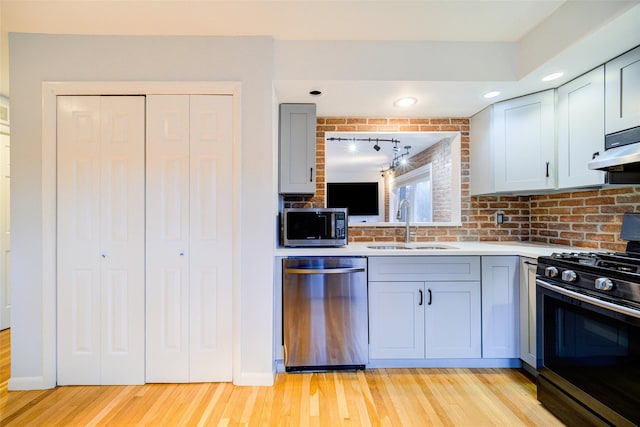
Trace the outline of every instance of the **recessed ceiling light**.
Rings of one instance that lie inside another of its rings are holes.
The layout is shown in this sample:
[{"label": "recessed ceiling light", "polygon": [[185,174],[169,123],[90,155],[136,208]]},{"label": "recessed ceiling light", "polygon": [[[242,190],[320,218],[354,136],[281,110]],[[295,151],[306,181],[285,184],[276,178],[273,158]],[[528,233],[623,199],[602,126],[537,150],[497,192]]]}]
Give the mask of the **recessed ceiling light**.
[{"label": "recessed ceiling light", "polygon": [[319,90],[312,90],[308,93],[312,96],[316,96],[315,97],[323,95],[321,94],[323,93]]},{"label": "recessed ceiling light", "polygon": [[394,102],[394,105],[398,107],[407,107],[413,105],[417,103],[417,99],[414,97],[404,97],[399,99]]},{"label": "recessed ceiling light", "polygon": [[491,91],[484,94],[484,98],[488,98],[487,99],[496,97],[497,96],[502,92],[495,90],[493,91]]},{"label": "recessed ceiling light", "polygon": [[548,75],[542,78],[542,81],[548,82],[549,81],[555,80],[563,76],[563,72],[557,72]]}]

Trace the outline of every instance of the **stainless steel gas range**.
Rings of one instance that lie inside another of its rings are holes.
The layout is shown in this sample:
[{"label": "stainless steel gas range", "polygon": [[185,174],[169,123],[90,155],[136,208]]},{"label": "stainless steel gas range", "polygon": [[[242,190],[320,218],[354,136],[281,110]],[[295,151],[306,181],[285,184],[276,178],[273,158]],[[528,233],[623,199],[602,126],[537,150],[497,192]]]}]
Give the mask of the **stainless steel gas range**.
[{"label": "stainless steel gas range", "polygon": [[613,425],[620,426],[640,424],[640,244],[640,214],[629,214],[624,217],[621,237],[629,242],[625,253],[558,253],[538,258],[537,277],[538,400],[567,425]]}]

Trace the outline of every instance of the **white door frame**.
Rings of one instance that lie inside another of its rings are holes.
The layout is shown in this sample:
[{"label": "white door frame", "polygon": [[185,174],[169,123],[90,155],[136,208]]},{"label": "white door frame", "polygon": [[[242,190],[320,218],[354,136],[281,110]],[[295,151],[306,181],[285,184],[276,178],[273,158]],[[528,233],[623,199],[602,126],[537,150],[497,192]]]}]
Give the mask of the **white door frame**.
[{"label": "white door frame", "polygon": [[[240,218],[241,141],[241,82],[43,82],[42,127],[42,252],[43,259],[42,272],[42,327],[43,335],[42,378],[30,378],[34,382],[28,385],[33,389],[56,387],[56,325],[57,321],[56,308],[57,277],[56,268],[57,241],[56,236],[56,179],[57,169],[56,154],[57,150],[56,133],[56,97],[63,95],[134,95],[161,94],[196,94],[229,95],[233,96],[233,160],[233,170],[232,185],[233,191],[232,218]],[[234,237],[240,236],[240,224],[236,220],[232,225],[234,241],[231,249],[233,258],[232,277],[232,293],[233,364],[234,378],[239,365],[239,325],[240,268],[238,263],[240,251],[239,239]]]}]

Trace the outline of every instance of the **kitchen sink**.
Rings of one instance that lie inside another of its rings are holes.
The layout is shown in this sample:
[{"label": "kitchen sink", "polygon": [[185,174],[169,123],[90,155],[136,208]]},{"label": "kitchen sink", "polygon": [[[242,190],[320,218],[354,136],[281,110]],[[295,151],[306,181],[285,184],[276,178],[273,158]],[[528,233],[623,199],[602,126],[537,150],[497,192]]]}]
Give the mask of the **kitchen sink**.
[{"label": "kitchen sink", "polygon": [[417,245],[412,248],[417,249],[436,250],[453,249],[458,249],[456,248],[451,246],[441,245]]},{"label": "kitchen sink", "polygon": [[400,244],[374,244],[366,246],[371,249],[388,250],[435,250],[458,249],[452,246],[436,244],[418,244],[414,245]]},{"label": "kitchen sink", "polygon": [[371,245],[367,246],[368,248],[373,249],[382,249],[386,250],[401,249],[413,249],[412,247],[404,245],[398,244],[381,244],[377,245]]}]

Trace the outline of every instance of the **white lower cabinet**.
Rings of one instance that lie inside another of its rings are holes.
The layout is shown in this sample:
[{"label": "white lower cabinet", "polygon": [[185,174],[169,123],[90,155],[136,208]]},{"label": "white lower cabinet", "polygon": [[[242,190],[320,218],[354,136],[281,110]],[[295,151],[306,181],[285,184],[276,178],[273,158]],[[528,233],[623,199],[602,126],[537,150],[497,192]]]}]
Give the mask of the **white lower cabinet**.
[{"label": "white lower cabinet", "polygon": [[536,335],[536,270],[537,264],[536,259],[530,258],[522,257],[520,261],[520,296],[519,300],[520,312],[520,359],[533,368],[537,368]]},{"label": "white lower cabinet", "polygon": [[519,319],[518,315],[519,299],[519,256],[482,256],[482,358],[519,358]]},{"label": "white lower cabinet", "polygon": [[370,359],[481,358],[480,305],[480,257],[468,256],[445,256],[441,257],[369,257],[369,308],[370,330]]},{"label": "white lower cabinet", "polygon": [[369,282],[369,288],[370,350],[369,354],[371,359],[419,359],[425,357],[425,339],[424,282]]},{"label": "white lower cabinet", "polygon": [[481,358],[480,309],[480,281],[472,282],[426,282],[425,323],[425,358]]}]

